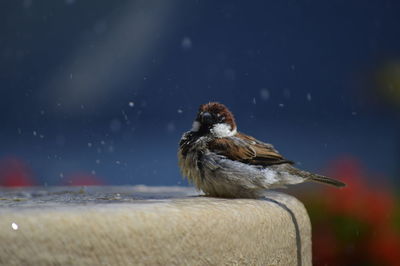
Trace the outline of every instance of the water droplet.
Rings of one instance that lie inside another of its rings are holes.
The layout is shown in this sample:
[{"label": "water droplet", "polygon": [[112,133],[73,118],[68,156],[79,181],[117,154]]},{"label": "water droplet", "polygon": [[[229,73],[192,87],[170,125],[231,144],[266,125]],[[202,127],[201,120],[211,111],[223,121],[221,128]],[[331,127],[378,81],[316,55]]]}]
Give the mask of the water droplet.
[{"label": "water droplet", "polygon": [[127,114],[126,114],[124,110],[121,111],[125,121],[128,126],[130,123],[130,121]]},{"label": "water droplet", "polygon": [[192,40],[188,37],[184,37],[181,42],[181,45],[184,50],[188,50],[192,48]]},{"label": "water droplet", "polygon": [[262,100],[268,100],[270,97],[270,91],[269,93],[268,89],[261,89],[260,92],[260,96]]},{"label": "water droplet", "polygon": [[169,133],[170,133],[174,132],[176,128],[174,123],[173,122],[169,122],[171,123],[168,123],[166,128]]},{"label": "water droplet", "polygon": [[19,227],[18,224],[17,224],[13,222],[11,225],[12,229],[14,230],[18,230]]}]

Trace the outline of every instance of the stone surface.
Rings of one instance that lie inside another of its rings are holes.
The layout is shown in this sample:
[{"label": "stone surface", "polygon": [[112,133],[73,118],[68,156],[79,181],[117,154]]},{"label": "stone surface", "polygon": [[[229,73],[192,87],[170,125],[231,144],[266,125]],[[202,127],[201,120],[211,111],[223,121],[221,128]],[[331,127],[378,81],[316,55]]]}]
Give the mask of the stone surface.
[{"label": "stone surface", "polygon": [[311,265],[311,227],[307,213],[302,203],[290,196],[275,192],[268,192],[265,199],[221,199],[198,196],[198,192],[190,188],[174,187],[155,187],[136,186],[132,187],[63,187],[15,189],[0,189],[0,265],[7,265]]}]

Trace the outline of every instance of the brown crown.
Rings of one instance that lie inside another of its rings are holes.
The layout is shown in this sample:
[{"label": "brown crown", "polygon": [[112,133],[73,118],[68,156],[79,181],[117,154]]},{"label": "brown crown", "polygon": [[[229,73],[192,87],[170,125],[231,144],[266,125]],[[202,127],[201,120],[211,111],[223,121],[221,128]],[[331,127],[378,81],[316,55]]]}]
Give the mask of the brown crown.
[{"label": "brown crown", "polygon": [[223,117],[225,118],[224,123],[230,124],[232,129],[236,129],[236,125],[235,120],[233,115],[226,106],[220,103],[216,102],[211,102],[209,103],[200,105],[199,110],[199,112],[208,112],[211,114],[218,114]]}]

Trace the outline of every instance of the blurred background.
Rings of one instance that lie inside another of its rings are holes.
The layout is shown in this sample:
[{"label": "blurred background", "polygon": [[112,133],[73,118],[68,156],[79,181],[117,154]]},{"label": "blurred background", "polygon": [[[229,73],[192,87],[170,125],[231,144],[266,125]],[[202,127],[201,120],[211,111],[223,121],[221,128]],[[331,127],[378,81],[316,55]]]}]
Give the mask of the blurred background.
[{"label": "blurred background", "polygon": [[[292,0],[284,1],[259,1],[143,0],[137,1],[17,0],[0,3],[0,156],[0,186],[51,185],[187,185],[178,172],[176,154],[178,142],[183,132],[189,130],[199,105],[209,101],[221,101],[234,112],[240,130],[274,145],[286,157],[296,162],[300,168],[331,175],[354,185],[344,190],[332,191],[316,186],[290,190],[304,201],[312,219],[314,232],[314,262],[318,265],[350,265],[365,256],[364,265],[380,262],[389,265],[399,260],[400,240],[400,213],[398,192],[400,163],[400,2],[395,0],[349,1]],[[381,217],[382,221],[371,221],[370,217]],[[364,254],[376,254],[371,259]],[[387,228],[382,232],[376,228]]]}]

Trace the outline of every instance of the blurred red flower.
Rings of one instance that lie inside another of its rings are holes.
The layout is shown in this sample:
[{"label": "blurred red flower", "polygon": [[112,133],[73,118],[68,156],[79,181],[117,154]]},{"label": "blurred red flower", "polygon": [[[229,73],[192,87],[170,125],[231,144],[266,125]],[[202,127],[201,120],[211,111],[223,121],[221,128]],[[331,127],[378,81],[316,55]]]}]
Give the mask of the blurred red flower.
[{"label": "blurred red flower", "polygon": [[394,219],[396,211],[396,197],[384,182],[386,179],[379,177],[379,184],[372,184],[373,177],[367,174],[362,165],[358,160],[352,157],[343,157],[333,162],[328,169],[327,175],[346,182],[347,187],[340,189],[326,187],[324,190],[317,192],[306,197],[306,206],[309,206],[309,211],[313,227],[313,256],[315,265],[400,265],[400,237],[399,232],[395,230],[395,224]]},{"label": "blurred red flower", "polygon": [[380,262],[380,265],[400,265],[400,239],[399,235],[395,231],[390,228],[380,228],[376,231],[372,232],[373,235],[368,247],[369,249],[368,251],[376,262]]},{"label": "blurred red flower", "polygon": [[21,159],[14,157],[6,157],[0,160],[0,185],[10,187],[27,186],[31,186],[35,184],[30,167]]},{"label": "blurred red flower", "polygon": [[[395,198],[391,191],[382,184],[372,186],[368,184],[368,180],[366,175],[363,171],[362,165],[356,158],[346,157],[332,163],[332,164],[329,168],[328,175],[341,180],[347,184],[346,188],[340,189],[327,187],[325,196],[324,198],[329,209],[337,214],[346,215],[356,218],[361,221],[364,221],[373,225],[380,226],[386,223],[390,218],[394,211],[395,203]],[[385,179],[379,178],[380,182]]]}]

